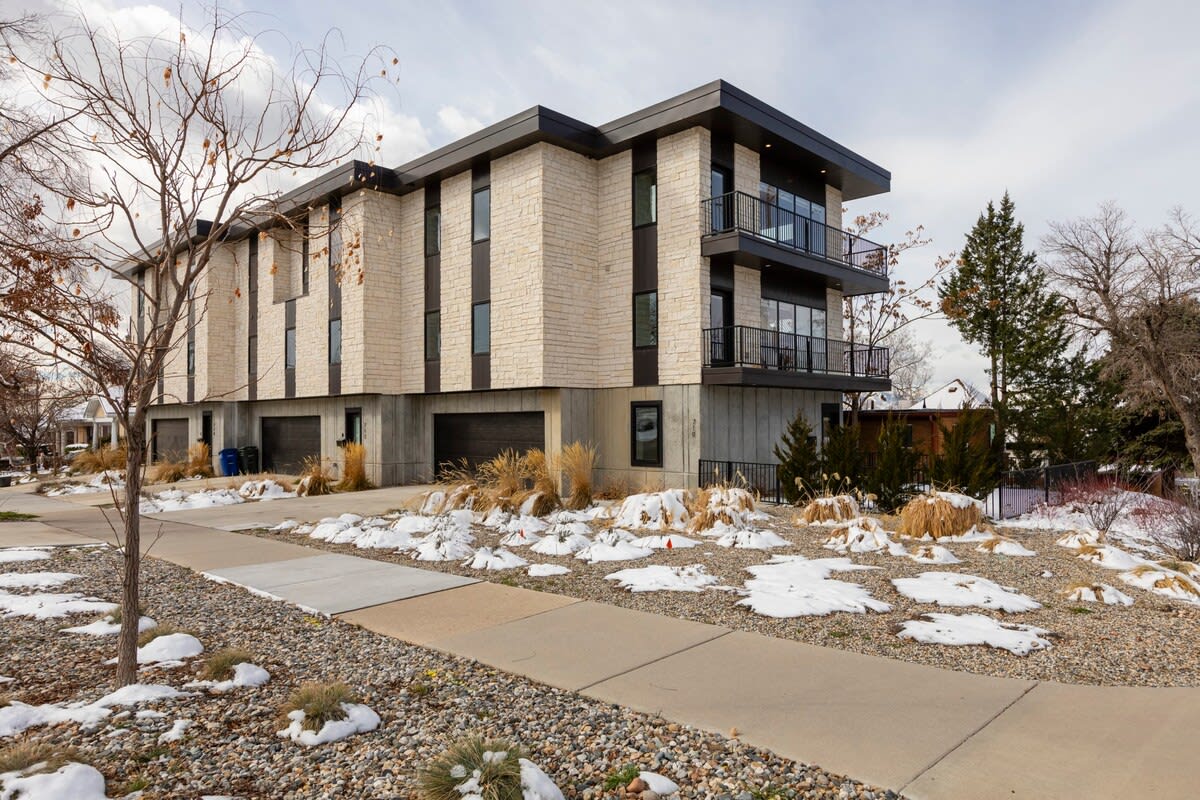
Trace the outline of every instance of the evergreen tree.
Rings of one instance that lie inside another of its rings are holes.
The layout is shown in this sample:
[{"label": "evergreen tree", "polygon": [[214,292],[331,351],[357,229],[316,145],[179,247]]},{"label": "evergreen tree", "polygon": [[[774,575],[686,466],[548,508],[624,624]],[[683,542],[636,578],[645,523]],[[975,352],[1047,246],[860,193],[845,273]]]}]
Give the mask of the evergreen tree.
[{"label": "evergreen tree", "polygon": [[827,475],[832,483],[860,487],[862,483],[864,468],[864,457],[861,444],[861,433],[858,426],[845,425],[834,427],[826,438],[821,455],[822,472]]},{"label": "evergreen tree", "polygon": [[907,444],[906,427],[902,422],[889,417],[882,427],[878,443],[877,463],[868,477],[868,490],[875,495],[875,503],[881,510],[890,512],[902,505],[908,495],[918,461],[918,454]]},{"label": "evergreen tree", "polygon": [[996,464],[989,441],[989,431],[992,415],[989,411],[977,409],[964,409],[953,427],[949,428],[939,421],[938,426],[941,432],[942,446],[932,463],[931,482],[935,488],[958,491],[981,499],[996,486]]},{"label": "evergreen tree", "polygon": [[1022,405],[1022,394],[1064,353],[1068,341],[1062,299],[1048,290],[1046,278],[1033,252],[1024,251],[1024,226],[1015,219],[1015,206],[1006,191],[998,209],[990,201],[969,234],[955,270],[938,286],[942,309],[967,343],[978,345],[989,361],[990,401],[996,417],[996,433],[993,443],[998,457],[1002,455],[1008,440],[1010,409]]},{"label": "evergreen tree", "polygon": [[800,411],[784,433],[779,444],[774,446],[774,454],[780,462],[777,471],[782,493],[787,502],[794,504],[800,500],[803,491],[810,490],[815,481],[819,463],[813,429]]}]

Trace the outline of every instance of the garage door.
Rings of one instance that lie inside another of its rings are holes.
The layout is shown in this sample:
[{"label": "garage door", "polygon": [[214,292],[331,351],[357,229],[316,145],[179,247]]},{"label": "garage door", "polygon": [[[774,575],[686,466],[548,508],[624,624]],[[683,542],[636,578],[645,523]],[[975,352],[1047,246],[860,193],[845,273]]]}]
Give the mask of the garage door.
[{"label": "garage door", "polygon": [[301,471],[305,458],[312,456],[319,457],[321,453],[321,418],[317,416],[296,416],[292,417],[261,417],[261,458],[263,471],[297,474]]},{"label": "garage door", "polygon": [[507,449],[523,452],[532,448],[544,449],[544,412],[514,412],[510,413],[449,414],[434,414],[434,466],[450,463],[457,465],[463,458],[473,467]]},{"label": "garage door", "polygon": [[189,444],[188,419],[157,419],[151,421],[151,432],[152,438],[151,457],[153,462],[164,461],[186,461]]}]

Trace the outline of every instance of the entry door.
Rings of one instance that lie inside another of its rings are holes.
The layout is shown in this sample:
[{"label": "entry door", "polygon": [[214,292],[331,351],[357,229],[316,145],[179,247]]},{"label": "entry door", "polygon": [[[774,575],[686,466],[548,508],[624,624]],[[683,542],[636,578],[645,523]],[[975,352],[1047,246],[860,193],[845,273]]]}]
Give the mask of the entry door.
[{"label": "entry door", "polygon": [[361,409],[353,408],[345,411],[345,439],[347,443],[356,443],[361,444],[363,439],[362,428],[362,414]]},{"label": "entry door", "polygon": [[733,181],[731,172],[726,168],[714,164],[711,169],[710,197],[712,198],[711,213],[711,232],[719,232],[733,229]]},{"label": "entry door", "polygon": [[712,328],[710,342],[710,361],[715,366],[733,364],[733,350],[735,335],[733,323],[732,293],[722,290],[713,290],[710,296],[710,327]]}]

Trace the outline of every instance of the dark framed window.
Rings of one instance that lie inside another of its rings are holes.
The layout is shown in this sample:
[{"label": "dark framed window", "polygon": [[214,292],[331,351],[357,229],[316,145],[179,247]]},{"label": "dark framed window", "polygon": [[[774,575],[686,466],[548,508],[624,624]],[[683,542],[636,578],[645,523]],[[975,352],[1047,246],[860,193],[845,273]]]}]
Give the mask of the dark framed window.
[{"label": "dark framed window", "polygon": [[258,289],[258,255],[259,233],[256,231],[249,236],[248,251],[248,292],[256,292]]},{"label": "dark framed window", "polygon": [[307,295],[310,289],[310,250],[309,227],[307,223],[302,226],[301,233],[302,238],[301,249],[301,288],[302,294]]},{"label": "dark framed window", "polygon": [[425,209],[424,245],[426,257],[439,254],[441,243],[440,206]]},{"label": "dark framed window", "polygon": [[248,376],[253,379],[257,373],[257,335],[248,337],[248,355],[247,364]]},{"label": "dark framed window", "polygon": [[631,466],[662,467],[662,403],[656,402],[631,402]]},{"label": "dark framed window", "polygon": [[361,444],[363,440],[362,421],[362,413],[360,408],[348,408],[345,412],[345,430],[344,439],[346,443],[357,443]]},{"label": "dark framed window", "polygon": [[476,303],[472,308],[472,355],[480,355],[490,353],[490,302]]},{"label": "dark framed window", "polygon": [[296,366],[296,330],[294,327],[285,329],[285,369],[294,369]]},{"label": "dark framed window", "polygon": [[331,202],[329,209],[328,265],[330,270],[337,269],[341,265],[342,248],[341,213],[342,209],[340,200]]},{"label": "dark framed window", "polygon": [[342,323],[340,319],[335,319],[329,321],[329,364],[341,364],[342,360]]},{"label": "dark framed window", "polygon": [[655,224],[657,220],[657,198],[656,169],[650,169],[633,174],[633,224],[635,228]]},{"label": "dark framed window", "polygon": [[192,341],[187,341],[187,376],[195,376],[196,361],[195,354],[195,343]]},{"label": "dark framed window", "polygon": [[633,297],[633,317],[634,321],[633,344],[635,348],[657,347],[657,291],[637,293]]},{"label": "dark framed window", "polygon": [[440,359],[440,310],[426,312],[425,319],[425,361],[435,361]]},{"label": "dark framed window", "polygon": [[472,242],[480,242],[490,239],[490,187],[485,187],[474,192],[472,198]]}]

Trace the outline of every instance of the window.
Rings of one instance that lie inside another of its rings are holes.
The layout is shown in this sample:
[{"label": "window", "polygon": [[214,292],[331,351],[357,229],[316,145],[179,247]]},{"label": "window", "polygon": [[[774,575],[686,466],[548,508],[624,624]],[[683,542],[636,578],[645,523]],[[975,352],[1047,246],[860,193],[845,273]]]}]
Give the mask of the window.
[{"label": "window", "polygon": [[257,336],[250,336],[248,339],[248,357],[247,364],[248,376],[253,379],[257,373]]},{"label": "window", "polygon": [[472,242],[480,242],[490,239],[490,186],[474,192],[472,199]]},{"label": "window", "polygon": [[656,223],[657,217],[657,203],[656,170],[652,169],[633,174],[633,224],[635,228]]},{"label": "window", "polygon": [[310,257],[309,234],[309,228],[307,222],[302,226],[301,233],[302,238],[301,249],[301,283],[302,281],[301,294],[308,295],[310,288]]},{"label": "window", "polygon": [[329,322],[329,364],[341,364],[342,358],[342,323],[340,319],[336,319]]},{"label": "window", "polygon": [[195,355],[195,342],[189,340],[187,343],[187,374],[189,377],[195,375],[196,360]]},{"label": "window", "polygon": [[362,443],[362,413],[360,408],[351,408],[346,410],[345,415],[345,428],[344,441],[347,443]]},{"label": "window", "polygon": [[285,369],[294,369],[296,366],[296,328],[289,328],[285,330]]},{"label": "window", "polygon": [[340,199],[330,203],[329,212],[328,265],[330,270],[334,270],[340,266],[342,253],[341,210]]},{"label": "window", "polygon": [[825,249],[825,234],[823,226],[825,219],[825,209],[822,203],[809,200],[766,182],[760,182],[760,198],[767,206],[762,216],[762,235],[792,247],[809,250],[823,254]]},{"label": "window", "polygon": [[249,238],[248,249],[248,291],[252,293],[258,291],[258,251],[259,235],[256,230]]},{"label": "window", "polygon": [[474,305],[472,309],[472,355],[481,355],[490,353],[490,301]]},{"label": "window", "polygon": [[634,294],[634,324],[633,343],[635,348],[652,347],[657,346],[657,291]]},{"label": "window", "polygon": [[440,253],[441,238],[440,221],[440,207],[433,207],[425,209],[425,229],[424,233],[425,249],[425,256],[431,256],[436,255]]},{"label": "window", "polygon": [[425,359],[428,361],[435,361],[440,359],[440,310],[428,311],[425,316]]},{"label": "window", "polygon": [[658,467],[662,466],[661,421],[662,410],[660,402],[636,402],[631,404],[631,465],[636,466],[651,466]]},{"label": "window", "polygon": [[822,308],[816,308],[773,299],[763,298],[761,302],[762,306],[762,319],[768,329],[782,333],[825,338],[827,334],[826,325],[826,311]]}]

